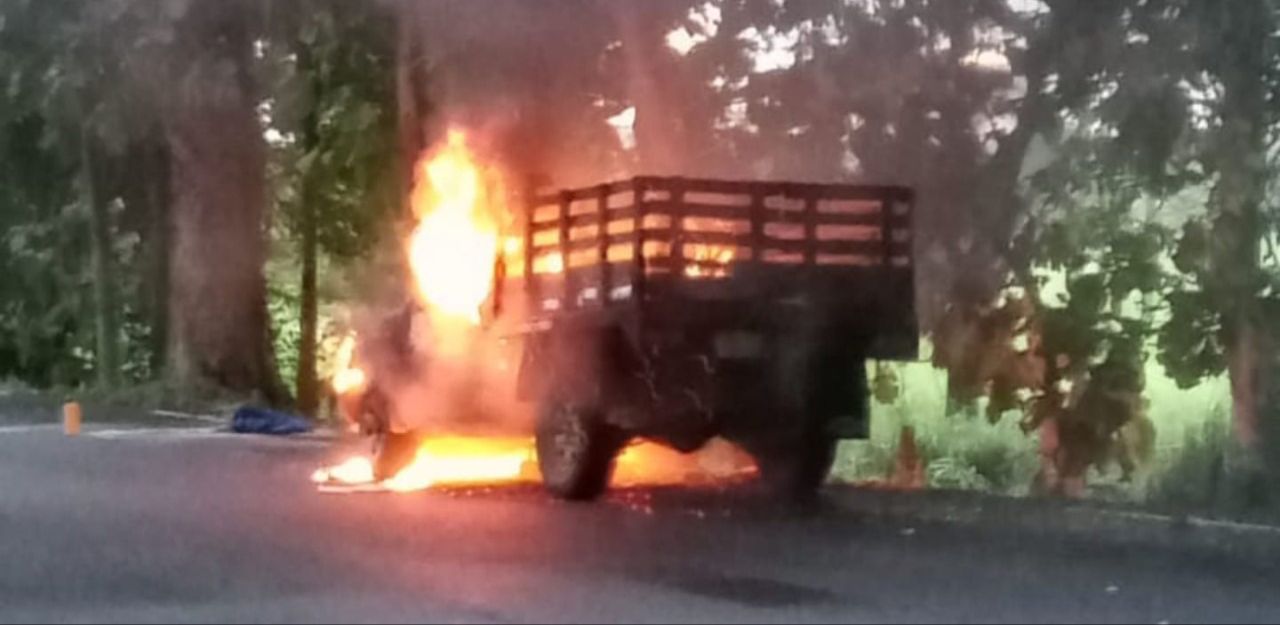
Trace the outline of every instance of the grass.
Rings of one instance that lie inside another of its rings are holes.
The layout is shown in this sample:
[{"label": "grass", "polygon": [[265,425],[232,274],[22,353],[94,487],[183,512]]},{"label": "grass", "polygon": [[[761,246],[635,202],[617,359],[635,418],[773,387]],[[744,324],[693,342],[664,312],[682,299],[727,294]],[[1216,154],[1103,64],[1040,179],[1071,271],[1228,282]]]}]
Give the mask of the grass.
[{"label": "grass", "polygon": [[5,396],[23,393],[31,393],[32,391],[29,386],[18,380],[11,378],[0,378],[0,396]]},{"label": "grass", "polygon": [[[857,482],[884,479],[892,470],[902,426],[913,426],[930,487],[994,492],[1012,495],[1026,495],[1039,466],[1037,433],[1025,434],[1018,425],[1018,414],[1011,413],[995,425],[988,422],[980,409],[974,414],[947,414],[947,375],[926,363],[895,364],[902,389],[898,401],[890,405],[873,403],[871,440],[843,443],[835,467],[836,480]],[[1151,363],[1147,372],[1150,415],[1157,429],[1157,444],[1154,456],[1131,482],[1121,482],[1118,467],[1095,470],[1090,477],[1091,497],[1203,508],[1217,498],[1228,435],[1230,401],[1226,380],[1213,379],[1191,389],[1179,389],[1157,364]]]},{"label": "grass", "polygon": [[1146,495],[1152,502],[1172,507],[1194,509],[1214,508],[1221,483],[1229,439],[1226,415],[1207,421],[1198,428],[1188,428],[1176,447],[1172,445],[1166,446],[1157,458],[1152,475],[1146,486]]},{"label": "grass", "polygon": [[980,415],[947,415],[947,376],[926,363],[896,364],[901,390],[900,399],[892,405],[873,403],[871,439],[864,441],[852,441],[842,445],[835,470],[836,479],[855,482],[882,479],[888,476],[893,467],[903,426],[913,426],[930,487],[991,491],[1011,494],[1024,494],[1038,465],[1036,438],[1023,433],[1012,415],[994,425]]}]

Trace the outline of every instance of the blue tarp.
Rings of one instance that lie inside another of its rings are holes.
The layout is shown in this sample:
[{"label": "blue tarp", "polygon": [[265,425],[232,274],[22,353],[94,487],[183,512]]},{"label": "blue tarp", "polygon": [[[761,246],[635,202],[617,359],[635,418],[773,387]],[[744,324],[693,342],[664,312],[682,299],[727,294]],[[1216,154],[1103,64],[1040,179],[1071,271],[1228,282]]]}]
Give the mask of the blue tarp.
[{"label": "blue tarp", "polygon": [[246,406],[237,410],[233,417],[232,432],[247,434],[280,435],[289,435],[310,432],[312,428],[311,423],[303,417],[262,408],[250,407]]}]

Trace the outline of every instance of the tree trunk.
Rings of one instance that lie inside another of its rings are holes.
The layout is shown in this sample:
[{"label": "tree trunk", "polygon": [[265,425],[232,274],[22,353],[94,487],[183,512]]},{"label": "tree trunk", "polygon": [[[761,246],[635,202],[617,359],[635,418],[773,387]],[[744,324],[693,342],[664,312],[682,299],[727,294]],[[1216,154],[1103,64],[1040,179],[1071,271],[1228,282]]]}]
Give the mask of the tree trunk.
[{"label": "tree trunk", "polygon": [[429,143],[426,122],[430,114],[430,108],[421,48],[417,40],[419,33],[419,5],[411,0],[403,0],[399,6],[398,23],[399,27],[396,66],[398,125],[402,190],[401,196],[404,200],[405,215],[411,215],[412,211],[408,204],[409,195],[413,185],[414,165],[419,156]]},{"label": "tree trunk", "polygon": [[[303,414],[314,417],[319,405],[317,371],[318,313],[317,280],[318,236],[317,178],[315,174],[318,158],[311,158],[311,169],[302,172],[299,210],[301,271],[300,290],[300,332],[296,378],[297,410]],[[315,157],[319,148],[319,108],[322,92],[319,74],[310,50],[305,42],[299,42],[296,47],[299,73],[311,81],[311,106],[301,123],[301,146],[303,154]]]},{"label": "tree trunk", "polygon": [[1266,127],[1268,112],[1266,84],[1258,78],[1267,72],[1266,41],[1272,31],[1271,13],[1265,0],[1233,2],[1229,7],[1210,3],[1213,11],[1219,11],[1222,64],[1218,73],[1223,86],[1222,125],[1215,145],[1218,179],[1213,195],[1214,228],[1213,267],[1222,305],[1223,327],[1233,402],[1233,420],[1236,439],[1249,458],[1249,466],[1266,456],[1272,441],[1264,441],[1260,416],[1266,411],[1263,404],[1274,345],[1260,296],[1265,280],[1260,267],[1261,236],[1264,231],[1261,214],[1266,182]]},{"label": "tree trunk", "polygon": [[102,155],[95,145],[91,129],[84,127],[81,132],[81,164],[84,177],[85,200],[90,209],[90,233],[92,274],[94,279],[94,315],[97,338],[96,371],[99,384],[105,388],[109,388],[119,383],[121,367],[119,345],[120,326],[114,283],[112,237],[108,201],[104,188]]},{"label": "tree trunk", "polygon": [[[304,201],[301,207],[302,212],[301,255],[302,259],[301,282],[300,331],[297,376],[296,383],[298,412],[314,417],[319,403],[317,371],[318,314],[317,287],[317,261],[318,251],[316,209],[313,201]],[[303,198],[310,195],[304,191]]]},{"label": "tree trunk", "polygon": [[143,201],[147,203],[148,227],[147,262],[148,284],[147,311],[150,328],[150,361],[152,376],[159,378],[168,360],[168,313],[171,230],[168,154],[168,149],[163,140],[158,140],[144,148],[143,174],[146,178]]},{"label": "tree trunk", "polygon": [[240,392],[255,392],[274,404],[288,399],[273,363],[263,270],[266,254],[264,227],[265,183],[265,144],[257,116],[251,73],[253,41],[248,21],[253,15],[250,4],[234,1],[193,3],[179,30],[177,55],[183,62],[166,126],[172,153],[173,231],[170,291],[170,360],[175,376],[186,382],[207,381]]}]

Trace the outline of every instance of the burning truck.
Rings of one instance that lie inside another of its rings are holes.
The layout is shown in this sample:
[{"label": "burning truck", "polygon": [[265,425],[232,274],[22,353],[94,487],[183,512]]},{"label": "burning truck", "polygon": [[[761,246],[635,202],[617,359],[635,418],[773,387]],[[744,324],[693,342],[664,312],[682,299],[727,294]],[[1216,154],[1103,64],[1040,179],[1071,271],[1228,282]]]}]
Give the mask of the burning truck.
[{"label": "burning truck", "polygon": [[379,480],[402,481],[419,470],[447,476],[449,461],[431,446],[481,423],[514,420],[533,432],[531,447],[458,458],[462,472],[477,480],[537,474],[547,490],[559,498],[588,501],[602,494],[639,439],[684,452],[696,451],[713,440],[729,439],[752,456],[761,481],[781,494],[804,495],[819,489],[833,466],[838,440],[868,436],[869,412],[866,359],[915,359],[918,344],[912,250],[913,191],[899,187],[641,177],[584,188],[523,194],[509,211],[473,157],[462,133],[451,133],[445,145],[420,163],[413,199],[419,222],[408,247],[418,298],[343,350],[344,365],[333,381],[345,415],[381,442],[376,459],[359,471]]}]

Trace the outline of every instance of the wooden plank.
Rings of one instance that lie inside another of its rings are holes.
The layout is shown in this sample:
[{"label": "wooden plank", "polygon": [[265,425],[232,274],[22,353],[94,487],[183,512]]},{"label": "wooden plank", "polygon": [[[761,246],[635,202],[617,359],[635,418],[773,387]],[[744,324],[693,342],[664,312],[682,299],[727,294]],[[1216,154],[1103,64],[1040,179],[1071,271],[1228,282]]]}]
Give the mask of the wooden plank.
[{"label": "wooden plank", "polygon": [[829,240],[784,240],[770,239],[762,246],[765,253],[774,251],[789,254],[812,255],[823,254],[840,255],[844,254],[873,256],[879,258],[884,255],[882,245],[877,241]]},{"label": "wooden plank", "polygon": [[562,242],[547,243],[534,246],[535,253],[539,255],[543,254],[549,251],[558,251],[565,254],[595,249],[600,243],[599,239],[594,237],[575,240],[571,240],[566,243]]},{"label": "wooden plank", "polygon": [[[677,213],[673,218],[672,227],[674,231],[672,253],[673,261],[673,270],[682,274],[684,270],[686,233],[684,227],[684,219]],[[678,210],[684,205],[684,190],[681,179],[671,179],[669,187],[671,198],[670,205]]]},{"label": "wooden plank", "polygon": [[631,280],[634,301],[644,302],[645,298],[647,263],[644,252],[644,247],[646,240],[646,234],[643,228],[643,224],[647,207],[644,197],[646,190],[646,185],[637,178],[632,189],[633,196],[634,220],[632,234],[634,238],[633,269]]},{"label": "wooden plank", "polygon": [[741,233],[706,231],[686,231],[682,235],[685,242],[698,245],[728,246],[733,247],[749,247],[752,241],[750,233]]},{"label": "wooden plank", "polygon": [[[804,224],[805,238],[810,241],[817,241],[817,199],[812,196],[806,198],[805,203]],[[814,246],[808,246],[805,251],[805,264],[813,264],[816,262],[816,252]]]},{"label": "wooden plank", "polygon": [[649,177],[644,179],[652,189],[666,189],[676,185],[681,186],[688,192],[751,195],[759,193],[769,196],[812,197],[819,199],[846,200],[898,200],[911,202],[915,193],[909,188],[891,185],[861,185],[742,181],[694,178],[663,178]]},{"label": "wooden plank", "polygon": [[[752,206],[724,206],[686,202],[680,205],[670,201],[650,202],[653,207],[650,212],[675,217],[712,219],[730,221],[750,221],[755,210]],[[817,225],[845,225],[882,226],[884,218],[880,212],[872,213],[831,213],[816,211],[816,221]],[[805,223],[807,211],[785,211],[771,210],[764,206],[762,194],[760,210],[766,222]],[[900,222],[895,218],[895,224]]]},{"label": "wooden plank", "polygon": [[665,214],[677,218],[686,218],[691,217],[726,220],[749,220],[750,206],[725,206],[708,204],[684,202],[678,202],[674,200],[650,202],[650,212],[656,214]]},{"label": "wooden plank", "polygon": [[525,228],[523,245],[524,261],[523,271],[524,289],[527,298],[536,300],[540,286],[540,281],[533,271],[535,258],[534,247],[536,216],[536,207],[532,192],[528,192],[526,196],[525,215]]},{"label": "wooden plank", "polygon": [[571,192],[563,192],[561,196],[559,212],[559,238],[560,256],[564,273],[564,283],[562,292],[562,306],[566,304],[563,301],[569,293],[573,292],[574,286],[570,264],[571,245],[570,216],[572,208],[573,198]]},{"label": "wooden plank", "polygon": [[[606,208],[603,213],[598,210],[596,212],[573,215],[569,216],[570,226],[573,228],[598,224],[603,217],[607,221],[614,221],[628,219],[634,215],[634,208],[630,206],[619,208]],[[607,201],[607,196],[603,196],[596,201],[602,204]]]},{"label": "wooden plank", "polygon": [[625,179],[591,187],[571,189],[556,193],[545,194],[536,196],[533,201],[535,207],[554,206],[560,204],[567,192],[570,202],[586,199],[595,199],[602,195],[607,198],[608,196],[630,192],[636,188],[636,179]]},{"label": "wooden plank", "polygon": [[[911,188],[893,185],[863,185],[802,183],[759,181],[734,181],[717,179],[670,177],[638,177],[610,182],[603,185],[567,190],[571,201],[596,198],[604,186],[610,195],[629,192],[641,187],[655,191],[666,191],[681,186],[686,192],[752,196],[759,194],[769,196],[812,197],[829,200],[881,200],[913,203],[915,195]],[[537,195],[533,200],[535,207],[558,205],[562,198],[561,193]]]},{"label": "wooden plank", "polygon": [[881,228],[882,236],[882,261],[884,265],[890,265],[894,250],[893,238],[894,226],[894,212],[892,204],[885,206],[881,212],[882,222]]},{"label": "wooden plank", "polygon": [[[781,238],[764,235],[757,241],[752,233],[738,233],[684,230],[681,234],[685,245],[708,245],[754,249],[769,249],[804,254],[811,248],[816,253],[851,253],[885,255],[885,247],[880,240],[862,240],[843,238],[821,239]],[[673,251],[678,247],[674,243],[675,230],[669,228],[659,229],[649,228],[640,233],[632,232],[613,234],[604,238],[607,246],[626,244],[639,244],[642,235],[645,241],[672,242]],[[569,254],[596,249],[602,244],[598,236],[570,241],[566,244],[555,242],[534,245],[532,251],[535,256],[558,250]],[[895,243],[888,246],[890,255],[910,254],[912,244],[908,241]]]},{"label": "wooden plank", "polygon": [[608,185],[601,185],[600,194],[597,200],[597,230],[598,250],[597,261],[601,268],[601,274],[600,278],[602,302],[607,302],[612,286],[612,267],[609,262],[608,253],[610,244],[607,229],[609,209],[608,202],[610,193]]},{"label": "wooden plank", "polygon": [[[609,235],[605,237],[606,245],[611,246],[621,244],[629,244],[638,242],[638,235],[634,232],[624,232]],[[600,237],[591,237],[569,241],[567,246],[570,252],[576,252],[591,249],[600,244]],[[534,244],[532,248],[534,254],[539,256],[548,252],[561,250],[561,243],[558,241],[546,243]]]},{"label": "wooden plank", "polygon": [[758,265],[762,262],[760,251],[763,247],[766,240],[765,233],[765,224],[767,220],[763,193],[753,193],[750,208],[750,220],[751,224],[750,243],[752,262]]}]

